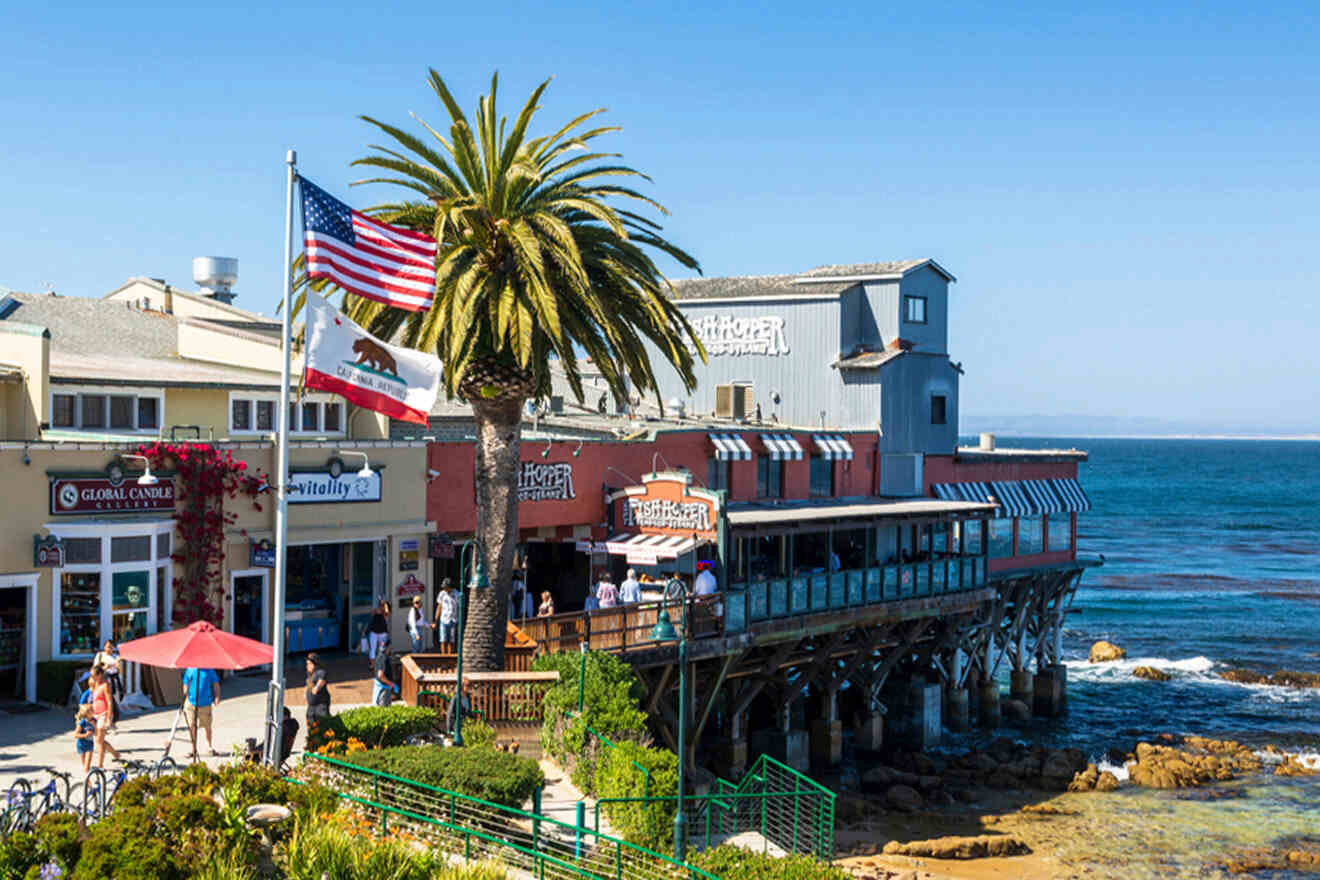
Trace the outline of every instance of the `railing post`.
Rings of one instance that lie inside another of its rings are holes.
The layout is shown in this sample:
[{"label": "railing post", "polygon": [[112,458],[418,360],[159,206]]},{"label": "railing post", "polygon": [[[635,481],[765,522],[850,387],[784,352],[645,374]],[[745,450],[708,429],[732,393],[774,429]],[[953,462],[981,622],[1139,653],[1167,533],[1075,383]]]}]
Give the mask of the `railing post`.
[{"label": "railing post", "polygon": [[580,800],[576,803],[576,823],[574,853],[575,859],[581,859],[583,844],[583,828],[585,821],[585,803]]}]

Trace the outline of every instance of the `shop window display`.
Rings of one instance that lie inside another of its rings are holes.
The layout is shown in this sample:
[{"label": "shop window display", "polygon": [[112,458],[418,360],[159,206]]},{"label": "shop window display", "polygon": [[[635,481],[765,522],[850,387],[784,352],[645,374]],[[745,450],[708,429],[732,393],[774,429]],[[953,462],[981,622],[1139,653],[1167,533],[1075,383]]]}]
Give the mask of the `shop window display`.
[{"label": "shop window display", "polygon": [[99,572],[75,573],[64,572],[61,577],[60,608],[60,654],[93,654],[100,646],[101,577]]},{"label": "shop window display", "polygon": [[111,624],[112,638],[117,642],[130,640],[146,635],[149,606],[149,574],[145,571],[139,572],[115,572],[112,577],[112,615]]}]

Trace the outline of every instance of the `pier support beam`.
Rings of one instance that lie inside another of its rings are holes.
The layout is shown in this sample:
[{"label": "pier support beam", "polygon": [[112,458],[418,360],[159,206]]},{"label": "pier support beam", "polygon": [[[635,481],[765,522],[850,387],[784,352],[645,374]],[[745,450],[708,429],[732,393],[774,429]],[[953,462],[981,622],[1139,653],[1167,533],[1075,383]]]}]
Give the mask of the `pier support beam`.
[{"label": "pier support beam", "polygon": [[885,717],[880,711],[873,711],[859,717],[854,729],[856,749],[860,752],[877,752],[882,749],[884,738],[884,721]]},{"label": "pier support beam", "polygon": [[906,747],[918,751],[925,751],[936,746],[940,742],[941,730],[942,688],[937,684],[929,684],[923,677],[907,682],[896,682],[886,692],[886,702],[891,722],[891,734]]},{"label": "pier support beam", "polygon": [[999,683],[993,680],[980,682],[978,687],[979,709],[979,725],[983,728],[990,729],[997,728],[1001,723],[1000,696]]},{"label": "pier support beam", "polygon": [[791,703],[783,706],[778,715],[777,729],[756,731],[751,737],[751,745],[754,752],[767,754],[795,769],[805,772],[810,770],[809,734],[806,730],[791,727],[793,712]]},{"label": "pier support beam", "polygon": [[1015,669],[1011,672],[1010,681],[1010,699],[1024,702],[1030,707],[1034,698],[1034,677],[1030,670],[1025,669]]},{"label": "pier support beam", "polygon": [[741,777],[748,764],[747,715],[746,710],[729,715],[729,736],[726,757],[729,772],[735,779]]},{"label": "pier support beam", "polygon": [[838,710],[838,689],[830,688],[823,693],[823,717],[813,721],[811,727],[811,755],[815,761],[826,766],[835,766],[842,761],[843,729]]},{"label": "pier support beam", "polygon": [[944,723],[951,731],[960,732],[968,730],[970,725],[969,694],[967,688],[957,688],[949,687],[945,693],[943,710],[944,718]]},{"label": "pier support beam", "polygon": [[1066,667],[1061,664],[1055,664],[1044,667],[1034,680],[1034,692],[1033,711],[1036,716],[1052,717],[1064,714],[1066,707]]}]

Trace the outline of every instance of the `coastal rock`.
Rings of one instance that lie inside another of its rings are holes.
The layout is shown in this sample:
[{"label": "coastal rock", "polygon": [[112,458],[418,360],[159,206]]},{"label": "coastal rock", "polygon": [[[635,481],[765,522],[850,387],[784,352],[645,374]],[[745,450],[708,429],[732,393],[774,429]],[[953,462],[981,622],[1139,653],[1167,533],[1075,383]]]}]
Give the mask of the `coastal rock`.
[{"label": "coastal rock", "polygon": [[1008,737],[998,737],[987,747],[986,752],[996,761],[1002,764],[1014,760],[1024,747]]},{"label": "coastal rock", "polygon": [[1098,792],[1111,792],[1120,789],[1120,782],[1114,773],[1107,771],[1102,771],[1097,779],[1094,790]]},{"label": "coastal rock", "polygon": [[1069,784],[1067,790],[1070,792],[1087,792],[1094,791],[1099,778],[1099,770],[1095,764],[1088,764],[1086,769],[1077,773]]},{"label": "coastal rock", "polygon": [[1224,863],[1225,870],[1235,874],[1252,874],[1265,871],[1320,871],[1320,849],[1312,847],[1304,849],[1277,849],[1255,848],[1242,851]]},{"label": "coastal rock", "polygon": [[1220,673],[1220,677],[1226,680],[1246,684],[1265,684],[1283,687],[1304,688],[1320,688],[1320,674],[1306,673],[1290,670],[1279,670],[1270,675],[1267,675],[1247,669],[1236,668],[1226,670]]},{"label": "coastal rock", "polygon": [[927,857],[941,859],[973,859],[989,857],[1022,855],[1031,851],[1021,839],[1011,836],[983,835],[975,837],[943,837],[905,843],[892,841],[885,845],[883,852],[890,855],[901,855],[913,857]]},{"label": "coastal rock", "polygon": [[1030,721],[1032,716],[1032,710],[1024,701],[1009,699],[1001,702],[1001,719],[1007,721],[1015,721],[1019,722]]},{"label": "coastal rock", "polygon": [[1091,646],[1089,654],[1089,661],[1093,663],[1109,662],[1126,658],[1126,651],[1120,647],[1104,640],[1095,643]]},{"label": "coastal rock", "polygon": [[1139,666],[1134,669],[1132,674],[1136,677],[1154,681],[1169,681],[1172,677],[1169,673],[1151,666]]},{"label": "coastal rock", "polygon": [[1198,786],[1209,781],[1227,781],[1247,773],[1255,773],[1261,770],[1261,762],[1248,747],[1234,741],[1213,740],[1200,737],[1186,737],[1179,748],[1139,742],[1135,749],[1136,762],[1129,770],[1131,782],[1146,787],[1169,789]]},{"label": "coastal rock", "polygon": [[1274,773],[1277,776],[1299,777],[1316,775],[1320,770],[1313,769],[1301,763],[1296,755],[1287,755],[1281,763],[1276,766]]},{"label": "coastal rock", "polygon": [[882,792],[894,783],[893,774],[889,768],[882,766],[877,766],[862,773],[859,778],[860,788],[866,792],[877,793]]},{"label": "coastal rock", "polygon": [[920,794],[914,789],[906,785],[893,785],[885,793],[886,804],[891,808],[903,812],[912,812],[924,808],[924,802]]}]

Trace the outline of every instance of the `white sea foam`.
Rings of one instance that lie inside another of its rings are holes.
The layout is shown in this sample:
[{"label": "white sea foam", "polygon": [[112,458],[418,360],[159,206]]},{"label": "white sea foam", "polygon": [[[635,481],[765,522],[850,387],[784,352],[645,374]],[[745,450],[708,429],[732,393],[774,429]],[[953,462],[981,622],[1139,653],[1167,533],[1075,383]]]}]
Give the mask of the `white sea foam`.
[{"label": "white sea foam", "polygon": [[1101,759],[1097,764],[1097,769],[1101,772],[1107,771],[1113,774],[1121,783],[1129,781],[1129,771],[1127,765],[1117,765]]},{"label": "white sea foam", "polygon": [[1202,678],[1218,678],[1207,675],[1215,665],[1211,659],[1204,656],[1197,656],[1177,660],[1161,657],[1139,657],[1099,663],[1094,663],[1084,660],[1066,661],[1070,676],[1082,680],[1109,680],[1133,678],[1132,672],[1138,667],[1147,666],[1173,673],[1177,677]]}]

